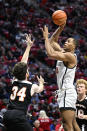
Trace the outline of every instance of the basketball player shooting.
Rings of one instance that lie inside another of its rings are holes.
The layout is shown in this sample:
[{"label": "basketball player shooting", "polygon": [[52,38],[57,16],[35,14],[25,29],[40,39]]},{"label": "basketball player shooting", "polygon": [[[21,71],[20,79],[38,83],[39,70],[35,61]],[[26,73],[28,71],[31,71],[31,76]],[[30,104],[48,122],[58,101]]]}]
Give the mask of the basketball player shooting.
[{"label": "basketball player shooting", "polygon": [[77,94],[74,85],[73,86],[75,74],[77,62],[76,55],[74,53],[76,46],[76,42],[74,38],[68,38],[63,46],[63,48],[62,49],[58,43],[58,40],[59,36],[63,30],[65,25],[66,25],[66,20],[62,25],[60,24],[59,28],[57,28],[55,32],[52,34],[51,38],[48,38],[48,33],[49,35],[48,28],[47,26],[44,26],[43,30],[42,28],[43,35],[45,42],[45,46],[47,53],[48,57],[53,59],[56,60],[57,60],[57,66],[58,70],[57,75],[57,82],[59,90],[58,91],[58,101],[59,107],[61,114],[63,125],[65,131],[80,131],[80,129],[76,121],[75,114],[76,106],[75,106],[77,98]]},{"label": "basketball player shooting", "polygon": [[34,84],[28,81],[29,74],[27,66],[28,56],[29,58],[29,53],[34,41],[31,40],[31,35],[27,35],[26,40],[27,44],[27,48],[26,49],[21,60],[21,62],[16,63],[13,69],[14,81],[13,79],[12,89],[9,102],[8,106],[8,110],[7,111],[4,115],[3,122],[6,128],[6,131],[33,131],[33,128],[32,127],[27,120],[26,114],[29,103],[30,105],[31,99],[31,98],[34,94],[35,93],[39,93],[43,91],[44,87],[44,80],[40,75],[40,79],[37,75],[38,85],[36,84]]}]

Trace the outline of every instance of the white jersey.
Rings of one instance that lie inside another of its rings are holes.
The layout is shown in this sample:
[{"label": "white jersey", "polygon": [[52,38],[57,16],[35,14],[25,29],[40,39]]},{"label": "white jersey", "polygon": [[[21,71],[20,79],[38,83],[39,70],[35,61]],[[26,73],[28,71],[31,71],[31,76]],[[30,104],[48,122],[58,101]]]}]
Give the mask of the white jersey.
[{"label": "white jersey", "polygon": [[56,67],[58,71],[57,76],[57,81],[58,87],[61,91],[61,89],[65,89],[65,90],[69,88],[73,88],[74,87],[73,83],[74,83],[75,72],[76,70],[76,66],[72,67],[74,68],[69,68],[65,66],[63,61],[57,61]]}]

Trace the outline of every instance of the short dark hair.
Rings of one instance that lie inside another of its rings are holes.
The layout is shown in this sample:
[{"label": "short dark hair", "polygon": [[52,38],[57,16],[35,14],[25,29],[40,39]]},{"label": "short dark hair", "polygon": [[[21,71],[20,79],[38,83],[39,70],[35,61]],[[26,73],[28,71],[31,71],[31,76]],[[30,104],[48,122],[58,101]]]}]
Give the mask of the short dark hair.
[{"label": "short dark hair", "polygon": [[12,71],[14,76],[19,80],[25,80],[27,71],[27,64],[23,62],[19,62],[16,64],[15,65]]},{"label": "short dark hair", "polygon": [[73,41],[74,43],[76,49],[78,45],[78,41],[77,40],[73,38]]}]

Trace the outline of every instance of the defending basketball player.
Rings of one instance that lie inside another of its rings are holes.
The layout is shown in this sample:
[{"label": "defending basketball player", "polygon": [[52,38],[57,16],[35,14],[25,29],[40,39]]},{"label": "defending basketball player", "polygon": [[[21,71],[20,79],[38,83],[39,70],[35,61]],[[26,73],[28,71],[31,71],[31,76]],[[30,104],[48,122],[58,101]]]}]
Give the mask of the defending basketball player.
[{"label": "defending basketball player", "polygon": [[30,105],[32,95],[35,93],[38,93],[43,91],[44,87],[44,80],[40,75],[40,79],[39,77],[37,77],[38,81],[38,86],[37,84],[33,84],[30,82],[28,80],[29,72],[28,74],[27,64],[29,53],[34,41],[31,40],[31,35],[27,35],[26,39],[27,45],[27,47],[21,60],[21,62],[19,62],[14,66],[13,71],[14,78],[12,86],[12,89],[9,102],[8,107],[8,109],[4,116],[3,121],[6,128],[6,131],[33,131],[33,128],[32,127],[27,120],[26,114],[29,103]]},{"label": "defending basketball player", "polygon": [[58,102],[61,114],[63,125],[65,131],[80,131],[80,129],[76,122],[75,114],[76,106],[75,106],[77,98],[77,94],[75,88],[73,84],[75,75],[76,68],[77,62],[76,55],[74,53],[76,47],[76,43],[75,39],[71,38],[69,38],[66,40],[64,45],[62,49],[58,43],[58,39],[60,34],[64,28],[66,21],[63,25],[59,26],[59,27],[53,34],[49,40],[48,35],[48,27],[46,26],[45,25],[43,30],[42,28],[43,35],[45,42],[45,46],[47,53],[48,57],[53,58],[51,59],[57,60],[57,70],[58,68],[57,77],[57,82],[59,90],[58,91]]},{"label": "defending basketball player", "polygon": [[77,101],[76,104],[76,115],[77,115],[76,119],[78,124],[82,131],[87,131],[87,94],[86,96],[87,90],[87,81],[83,79],[78,79],[76,82],[76,87],[78,95]]}]

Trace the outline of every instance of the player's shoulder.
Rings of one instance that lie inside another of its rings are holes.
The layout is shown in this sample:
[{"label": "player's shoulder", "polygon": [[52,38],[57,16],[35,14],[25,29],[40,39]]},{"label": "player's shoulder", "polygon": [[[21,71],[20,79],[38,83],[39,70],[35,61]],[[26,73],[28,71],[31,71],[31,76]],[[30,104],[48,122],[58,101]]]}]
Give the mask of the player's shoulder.
[{"label": "player's shoulder", "polygon": [[33,84],[29,81],[25,80],[19,80],[15,79],[14,81],[13,79],[13,83],[17,83],[15,82],[19,83],[32,85]]},{"label": "player's shoulder", "polygon": [[75,57],[74,53],[70,52],[63,52],[64,55],[66,59],[66,61],[71,63],[71,59],[73,61],[75,61],[76,57]]},{"label": "player's shoulder", "polygon": [[[67,52],[66,55],[66,56],[68,59],[68,63],[70,63],[70,66],[71,64],[75,66],[76,64],[77,66],[77,59],[76,54],[71,52]],[[71,66],[71,68],[72,68],[72,67]]]},{"label": "player's shoulder", "polygon": [[63,52],[68,56],[76,57],[75,56],[77,55],[75,53],[69,52]]},{"label": "player's shoulder", "polygon": [[29,84],[33,85],[32,84],[30,81],[24,80],[19,82]]}]

